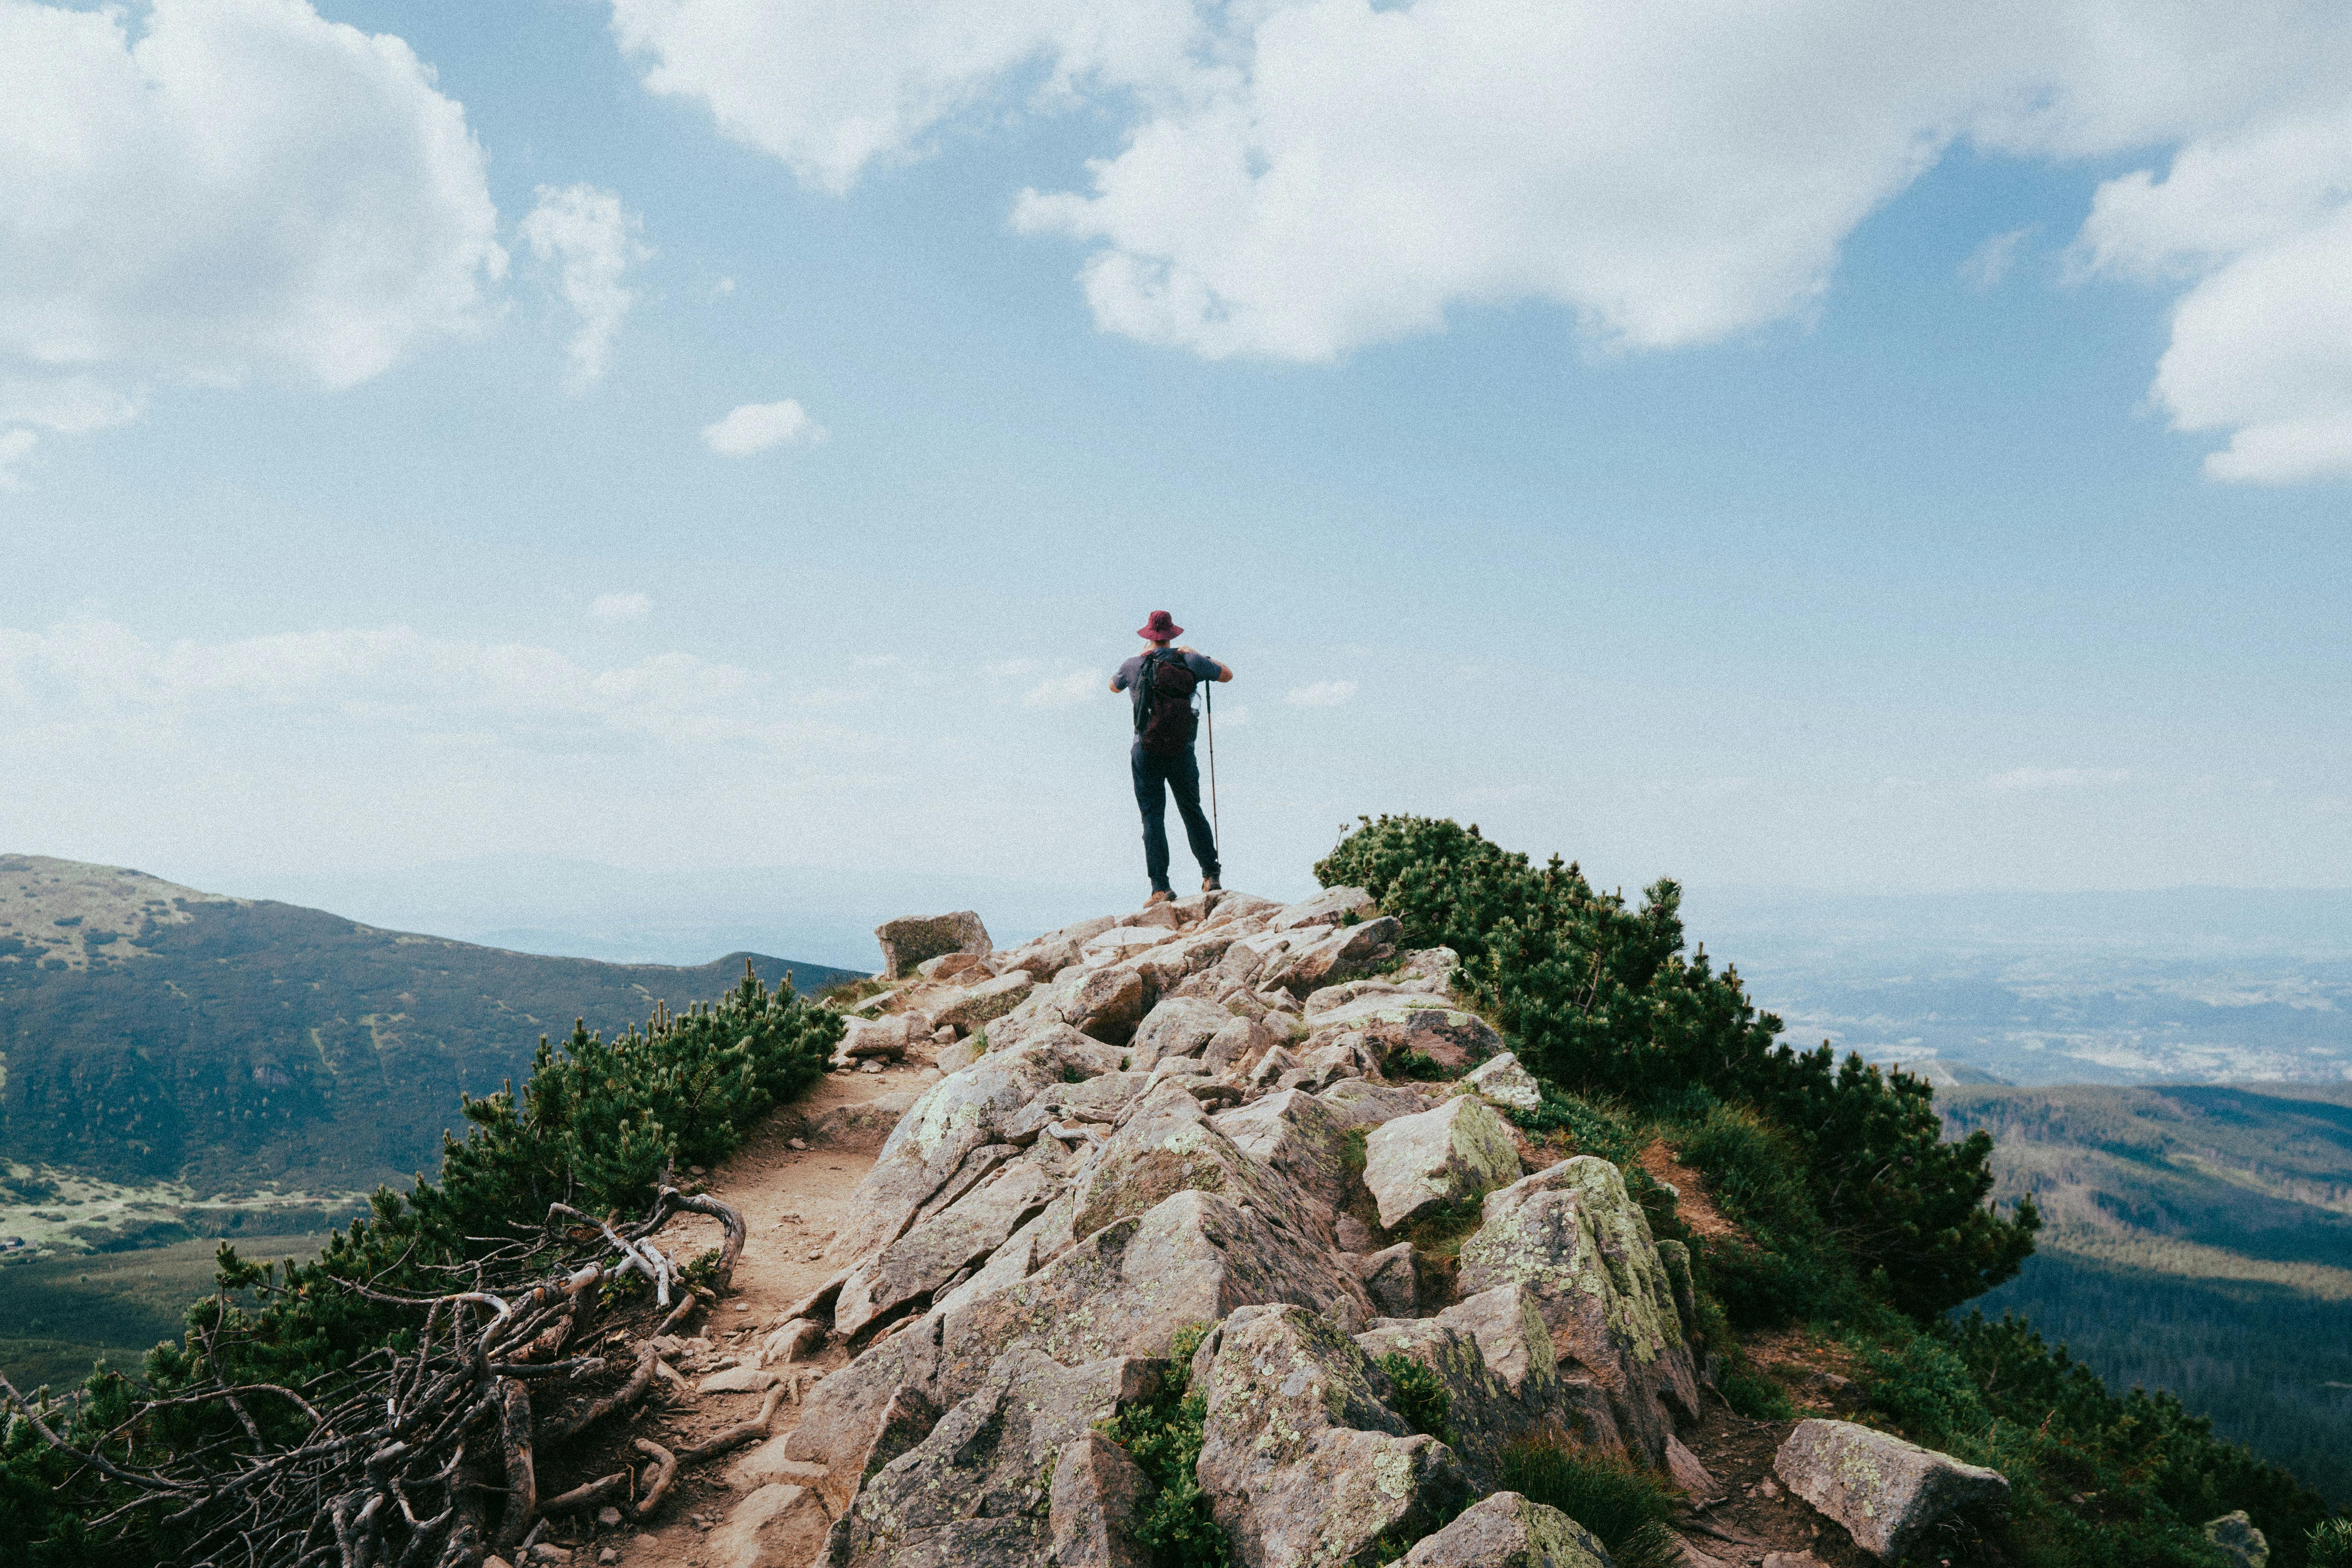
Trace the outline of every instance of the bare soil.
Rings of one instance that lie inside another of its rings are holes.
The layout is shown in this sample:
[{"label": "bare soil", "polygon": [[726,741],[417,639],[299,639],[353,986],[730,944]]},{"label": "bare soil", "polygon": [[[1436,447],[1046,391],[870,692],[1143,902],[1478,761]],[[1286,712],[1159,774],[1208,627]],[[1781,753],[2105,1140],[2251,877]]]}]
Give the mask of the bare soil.
[{"label": "bare soil", "polygon": [[[711,1357],[749,1356],[835,1269],[824,1258],[852,1195],[905,1103],[938,1075],[928,1060],[910,1059],[879,1073],[829,1072],[801,1102],[772,1114],[723,1168],[709,1173],[703,1187],[742,1215],[748,1233],[728,1297],[675,1331],[711,1341]],[[705,1539],[743,1494],[728,1485],[728,1470],[757,1444],[685,1468],[650,1526],[602,1530],[584,1515],[549,1522],[540,1540],[576,1548],[575,1564],[595,1564],[607,1549],[627,1568],[718,1568]],[[613,1417],[549,1462],[538,1481],[542,1498],[622,1468],[644,1465],[629,1440],[642,1436],[676,1451],[758,1415],[761,1393],[692,1393],[698,1375],[686,1373],[687,1387],[664,1380],[635,1420]],[[689,1214],[666,1228],[661,1240],[680,1259],[720,1244],[719,1222]],[[769,1429],[770,1440],[794,1428],[800,1407],[789,1399],[776,1406]],[[836,1346],[805,1359],[828,1371],[846,1358]]]}]

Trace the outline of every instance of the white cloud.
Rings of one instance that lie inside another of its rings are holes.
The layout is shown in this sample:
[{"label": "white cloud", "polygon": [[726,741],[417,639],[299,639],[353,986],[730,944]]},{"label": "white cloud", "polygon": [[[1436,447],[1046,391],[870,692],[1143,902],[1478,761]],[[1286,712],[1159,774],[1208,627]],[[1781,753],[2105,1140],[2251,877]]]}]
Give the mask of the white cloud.
[{"label": "white cloud", "polygon": [[34,431],[20,428],[0,431],[0,489],[20,489],[22,481],[20,469],[37,444],[38,437]]},{"label": "white cloud", "polygon": [[[2231,433],[2209,467],[2217,478],[2279,481],[2352,472],[2352,300],[2336,282],[2352,263],[2352,14],[2336,0],[2275,0],[2252,11],[2186,0],[1995,0],[1963,7],[1904,7],[1837,0],[1697,10],[1620,0],[1263,0],[1224,6],[1165,0],[922,0],[880,8],[802,0],[612,0],[616,37],[647,62],[646,86],[707,104],[723,133],[783,159],[810,184],[844,192],[870,167],[922,154],[950,130],[1086,98],[1123,132],[1079,190],[1024,193],[1015,225],[1088,246],[1079,278],[1101,328],[1201,354],[1325,361],[1370,342],[1442,330],[1451,310],[1532,300],[1557,304],[1592,347],[1654,351],[1717,342],[1820,309],[1846,237],[1958,143],[2002,156],[2073,161],[2170,148],[2172,172],[2109,181],[2084,228],[2077,271],[2135,269],[2189,283],[2155,393],[2179,429]],[[1990,288],[2016,258],[2020,233],[1988,240],[1962,275]]]},{"label": "white cloud", "polygon": [[123,422],[156,384],[232,384],[264,374],[339,389],[375,377],[427,340],[476,328],[487,316],[485,292],[506,270],[480,152],[464,116],[404,41],[322,20],[305,0],[153,0],[134,39],[124,8],[92,9],[0,0],[0,419],[66,434]]},{"label": "white cloud", "polygon": [[704,441],[716,453],[734,457],[751,456],[781,444],[814,444],[826,439],[826,432],[811,419],[797,400],[786,399],[776,403],[741,405],[702,430]]},{"label": "white cloud", "polygon": [[2178,153],[2161,181],[2146,170],[2108,182],[2098,192],[2075,250],[2080,269],[2157,279],[2194,279],[2174,310],[2171,342],[2159,364],[2153,393],[2179,430],[2231,432],[2229,446],[2208,456],[2205,470],[2217,479],[2273,483],[2352,477],[2352,303],[2343,280],[2352,275],[2352,103],[2339,103],[2325,113],[2191,143]]},{"label": "white cloud", "polygon": [[623,49],[648,59],[644,84],[656,93],[700,100],[728,137],[778,157],[811,186],[844,192],[871,165],[907,158],[949,117],[995,97],[1010,75],[1043,68],[1048,79],[1040,96],[1065,97],[1079,85],[1121,87],[1160,82],[1183,70],[1201,26],[1188,0],[896,0],[887,5],[843,5],[821,0],[612,0],[613,29]]},{"label": "white cloud", "polygon": [[1987,237],[1956,268],[1961,280],[1973,290],[1984,293],[1997,287],[2012,268],[2020,246],[2034,231],[2029,226]]},{"label": "white cloud", "polygon": [[584,183],[563,187],[538,186],[536,205],[519,227],[538,260],[557,269],[557,288],[580,321],[568,348],[567,384],[579,391],[601,380],[608,368],[613,342],[635,297],[622,282],[629,268],[655,255],[637,237],[643,227],[640,216],[625,210],[616,194]]},{"label": "white cloud", "polygon": [[986,673],[993,678],[1005,679],[1016,678],[1034,674],[1044,667],[1039,660],[1026,657],[990,663],[986,668]]},{"label": "white cloud", "polygon": [[1043,680],[1031,688],[1022,700],[1024,706],[1034,708],[1069,708],[1091,700],[1108,688],[1108,679],[1096,670],[1079,669]]},{"label": "white cloud", "polygon": [[619,621],[644,617],[651,612],[652,601],[647,594],[637,592],[633,593],[600,595],[592,602],[588,613],[594,618],[606,621]]},{"label": "white cloud", "polygon": [[2001,792],[2075,790],[2110,786],[2126,782],[2130,776],[2128,769],[2105,769],[2023,767],[1991,775],[1985,780],[1985,788]]},{"label": "white cloud", "polygon": [[0,732],[26,721],[140,735],[214,722],[225,713],[289,712],[316,723],[354,725],[374,733],[488,733],[499,741],[537,750],[607,749],[617,743],[735,742],[782,746],[800,732],[772,711],[773,681],[748,669],[671,651],[623,666],[592,668],[549,647],[434,637],[402,626],[282,634],[214,643],[152,643],[117,623],[89,620],[30,633],[0,626]]},{"label": "white cloud", "polygon": [[1289,689],[1285,697],[1285,701],[1294,706],[1309,707],[1328,707],[1341,704],[1352,697],[1359,689],[1356,682],[1346,680],[1324,680]]}]

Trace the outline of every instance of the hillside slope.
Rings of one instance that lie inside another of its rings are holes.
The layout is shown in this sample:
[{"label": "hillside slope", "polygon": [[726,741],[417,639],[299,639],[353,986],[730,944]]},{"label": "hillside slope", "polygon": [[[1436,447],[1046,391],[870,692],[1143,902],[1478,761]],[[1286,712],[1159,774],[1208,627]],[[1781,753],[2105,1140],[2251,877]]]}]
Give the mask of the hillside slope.
[{"label": "hillside slope", "polygon": [[718,995],[741,976],[747,958],[764,982],[816,988],[850,976],[844,971],[740,952],[691,968],[530,955],[373,928],[320,910],[208,895],[126,869],[36,857],[3,856],[0,860],[0,1152],[21,1194],[40,1197],[59,1171],[129,1184],[182,1184],[202,1194],[258,1187],[351,1192],[434,1166],[442,1130],[457,1124],[460,1092],[484,1093],[526,1073],[541,1036],[567,1033],[576,1018],[608,1033],[642,1022],[657,1001],[680,1007]]},{"label": "hillside slope", "polygon": [[2035,1089],[1953,1086],[1937,1089],[1937,1106],[1952,1131],[1990,1131],[1998,1140],[1992,1162],[2002,1202],[2031,1194],[2048,1222],[2020,1277],[1976,1303],[1988,1312],[2020,1311],[2116,1386],[2168,1387],[2214,1419],[2218,1429],[2292,1468],[2335,1500],[2352,1499],[2352,1088],[2203,1085],[2132,1088],[2078,1085]]}]

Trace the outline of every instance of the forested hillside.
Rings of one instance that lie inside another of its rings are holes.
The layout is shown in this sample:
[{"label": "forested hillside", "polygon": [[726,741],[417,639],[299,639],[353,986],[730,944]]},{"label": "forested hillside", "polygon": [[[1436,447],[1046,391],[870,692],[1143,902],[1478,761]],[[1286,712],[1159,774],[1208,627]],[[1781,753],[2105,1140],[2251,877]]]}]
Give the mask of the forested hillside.
[{"label": "forested hillside", "polygon": [[2168,1388],[2214,1421],[2217,1430],[2291,1468],[2340,1503],[2352,1499],[2352,1088],[2201,1085],[2164,1087],[1941,1088],[1937,1104],[1954,1132],[1991,1131],[2000,1199],[2032,1195],[2046,1220],[2036,1251],[2016,1279],[1983,1299],[1986,1311],[2020,1311],[2114,1384]]},{"label": "forested hillside", "polygon": [[20,1204],[47,1198],[59,1169],[129,1185],[182,1183],[199,1194],[272,1185],[320,1193],[361,1191],[434,1167],[443,1130],[457,1126],[460,1092],[485,1093],[526,1072],[541,1035],[568,1033],[576,1018],[610,1034],[643,1021],[656,1005],[719,994],[750,965],[764,983],[814,988],[848,977],[848,972],[740,952],[688,969],[531,955],[371,928],[318,910],[208,896],[129,870],[13,855],[0,858],[0,1150]]}]

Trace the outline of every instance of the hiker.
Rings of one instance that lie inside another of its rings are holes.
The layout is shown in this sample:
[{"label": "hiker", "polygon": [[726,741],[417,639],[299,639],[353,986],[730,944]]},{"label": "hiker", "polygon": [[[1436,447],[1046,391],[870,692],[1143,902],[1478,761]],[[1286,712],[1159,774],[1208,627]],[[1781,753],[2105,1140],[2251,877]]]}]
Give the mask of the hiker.
[{"label": "hiker", "polygon": [[1151,887],[1147,905],[1172,900],[1169,879],[1170,851],[1164,820],[1167,792],[1172,789],[1192,853],[1202,871],[1203,892],[1221,888],[1217,849],[1210,822],[1201,808],[1199,767],[1192,745],[1198,719],[1191,701],[1199,681],[1231,682],[1232,669],[1188,647],[1171,647],[1184,633],[1166,610],[1154,610],[1138,634],[1152,646],[1121,664],[1108,689],[1130,693],[1136,738],[1130,752],[1132,780],[1141,816],[1148,872]]}]

